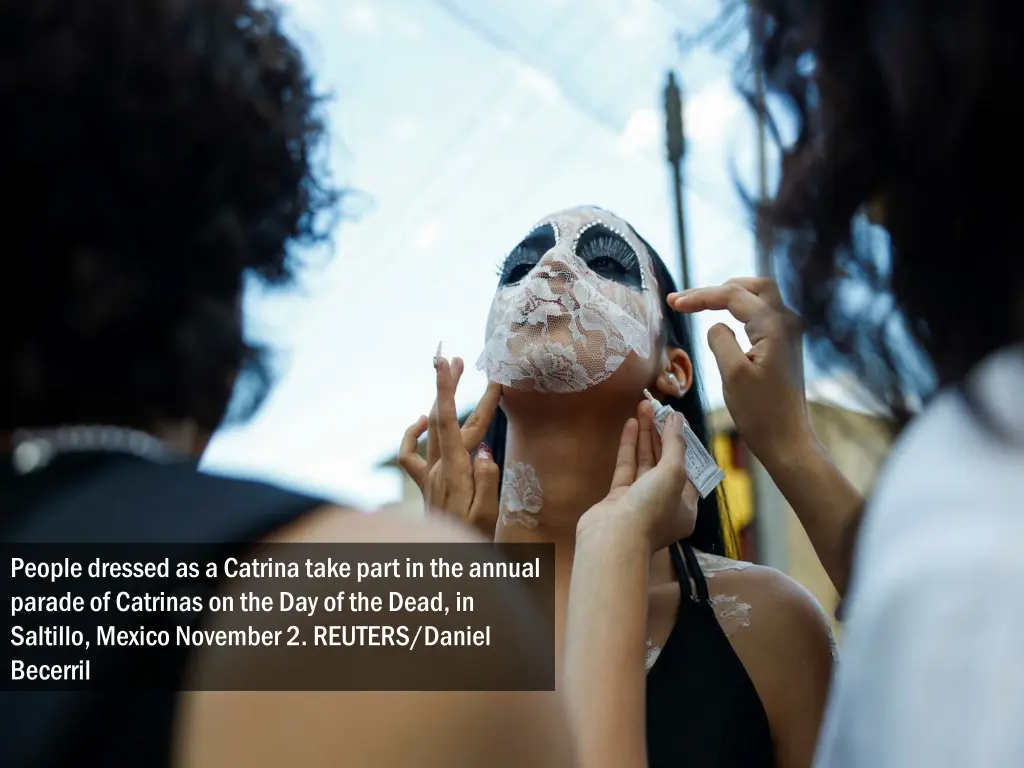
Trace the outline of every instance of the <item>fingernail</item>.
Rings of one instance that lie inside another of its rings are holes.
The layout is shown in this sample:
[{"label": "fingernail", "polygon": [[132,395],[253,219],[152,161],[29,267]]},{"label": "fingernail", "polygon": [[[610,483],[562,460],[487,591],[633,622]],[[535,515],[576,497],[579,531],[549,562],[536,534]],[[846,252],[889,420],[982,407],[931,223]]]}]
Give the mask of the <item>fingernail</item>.
[{"label": "fingernail", "polygon": [[435,355],[433,359],[433,366],[436,370],[439,367],[443,359],[442,356],[442,343],[444,342],[439,342]]},{"label": "fingernail", "polygon": [[493,456],[489,448],[485,443],[481,443],[478,447],[476,453],[477,458],[485,459],[485,461],[493,461]]}]

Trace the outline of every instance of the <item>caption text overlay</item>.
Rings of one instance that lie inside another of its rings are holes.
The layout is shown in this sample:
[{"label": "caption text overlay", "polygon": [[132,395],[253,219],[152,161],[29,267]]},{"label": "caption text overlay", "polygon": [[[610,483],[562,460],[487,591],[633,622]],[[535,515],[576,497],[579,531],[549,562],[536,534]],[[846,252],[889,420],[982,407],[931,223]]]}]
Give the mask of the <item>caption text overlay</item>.
[{"label": "caption text overlay", "polygon": [[370,544],[184,545],[91,545],[0,545],[0,564],[5,570],[3,597],[7,623],[1,628],[8,655],[0,675],[5,690],[550,690],[554,688],[554,546],[547,544]]}]

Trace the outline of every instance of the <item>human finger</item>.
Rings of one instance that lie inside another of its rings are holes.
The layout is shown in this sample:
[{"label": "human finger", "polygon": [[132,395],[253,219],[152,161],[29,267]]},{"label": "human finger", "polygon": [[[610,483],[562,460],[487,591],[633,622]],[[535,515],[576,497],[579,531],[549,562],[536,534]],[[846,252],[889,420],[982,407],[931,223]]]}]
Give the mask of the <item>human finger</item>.
[{"label": "human finger", "polygon": [[452,374],[450,365],[447,360],[441,359],[437,366],[437,433],[441,460],[456,462],[465,452],[462,442],[462,434],[459,426],[454,396],[455,392],[455,384]]},{"label": "human finger", "polygon": [[629,418],[623,428],[610,490],[631,485],[636,480],[636,453],[638,433],[638,423],[636,419]]},{"label": "human finger", "polygon": [[465,367],[463,359],[459,357],[454,357],[451,362],[451,367],[453,382],[453,390],[457,391],[458,386],[465,369]]},{"label": "human finger", "polygon": [[428,471],[423,487],[421,489],[423,495],[425,507],[429,514],[447,515],[449,514],[445,507],[446,503],[446,498],[444,480],[438,474]]},{"label": "human finger", "polygon": [[414,482],[422,489],[427,470],[427,462],[418,452],[418,443],[419,439],[427,429],[427,417],[421,415],[404,433],[400,447],[398,457],[398,464]]},{"label": "human finger", "polygon": [[734,332],[727,325],[720,323],[711,327],[707,335],[708,343],[714,356],[722,377],[723,382],[727,385],[753,364],[740,347]]},{"label": "human finger", "polygon": [[662,452],[662,440],[657,428],[652,433],[652,440],[655,462],[656,465],[661,460]]},{"label": "human finger", "polygon": [[680,413],[672,413],[666,421],[662,434],[662,455],[657,467],[669,472],[674,482],[678,482],[680,493],[686,480],[685,461],[686,442],[683,430],[684,418]]},{"label": "human finger", "polygon": [[636,477],[639,478],[655,466],[655,460],[652,435],[655,430],[653,422],[653,408],[646,400],[640,403],[638,407],[638,435],[636,445]]},{"label": "human finger", "polygon": [[426,462],[428,471],[435,465],[440,458],[440,451],[438,435],[437,410],[437,402],[436,398],[428,415],[428,422],[426,448]]},{"label": "human finger", "polygon": [[746,323],[769,307],[766,302],[740,285],[728,283],[720,286],[693,289],[679,293],[670,294],[668,301],[669,306],[676,310],[687,314],[710,310],[719,311],[729,311],[737,320]]},{"label": "human finger", "polygon": [[470,416],[462,428],[463,447],[468,451],[482,440],[491,424],[499,404],[502,394],[501,385],[495,382],[489,382],[487,389]]},{"label": "human finger", "polygon": [[767,304],[777,310],[786,309],[777,283],[774,279],[761,277],[740,277],[728,280],[725,284],[735,284],[764,300]]},{"label": "human finger", "polygon": [[493,537],[498,515],[498,501],[500,480],[499,469],[486,445],[480,443],[473,463],[474,495],[469,512],[470,522],[486,535]]},{"label": "human finger", "polygon": [[[435,394],[435,399],[428,416],[428,425],[426,454],[427,470],[431,469],[440,458],[440,453],[437,424],[437,394]],[[436,377],[442,358],[442,343],[439,342],[433,361]]]},{"label": "human finger", "polygon": [[794,332],[799,333],[801,326],[798,316],[784,303],[777,281],[770,278],[745,277],[731,279],[726,283],[740,286],[763,300],[770,311],[758,313],[749,321],[744,324],[744,329],[752,345],[756,345],[764,339]]}]

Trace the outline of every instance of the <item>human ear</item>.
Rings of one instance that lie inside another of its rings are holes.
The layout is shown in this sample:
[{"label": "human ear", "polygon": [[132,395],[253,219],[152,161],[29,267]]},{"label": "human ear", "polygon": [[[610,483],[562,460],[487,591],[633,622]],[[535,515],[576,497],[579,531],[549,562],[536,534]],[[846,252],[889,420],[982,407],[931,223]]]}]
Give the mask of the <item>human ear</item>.
[{"label": "human ear", "polygon": [[660,394],[672,397],[682,397],[693,386],[693,365],[690,356],[682,349],[674,347],[667,347],[663,356],[663,365],[655,381],[655,388]]}]

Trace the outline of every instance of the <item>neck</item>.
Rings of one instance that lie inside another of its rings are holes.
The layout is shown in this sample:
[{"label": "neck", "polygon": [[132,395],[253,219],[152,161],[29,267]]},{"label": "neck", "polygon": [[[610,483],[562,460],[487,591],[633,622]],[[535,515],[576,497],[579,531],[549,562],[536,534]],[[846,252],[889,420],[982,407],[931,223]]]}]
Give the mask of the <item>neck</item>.
[{"label": "neck", "polygon": [[542,500],[539,514],[528,517],[535,520],[537,526],[529,528],[506,517],[504,504],[496,533],[497,541],[520,542],[554,542],[558,550],[574,550],[577,523],[583,514],[607,495],[614,470],[622,429],[628,418],[635,415],[636,404],[628,401],[617,405],[605,404],[604,410],[578,409],[567,400],[573,396],[551,396],[564,402],[548,407],[535,403],[519,419],[515,410],[509,414],[505,464],[507,484],[511,465],[521,463],[533,468],[539,481]]},{"label": "neck", "polygon": [[[530,403],[530,407],[517,408],[511,397],[505,397],[504,409],[508,417],[504,482],[509,483],[509,467],[518,462],[534,468],[541,487],[542,499],[535,527],[506,522],[504,502],[495,534],[495,541],[521,543],[554,543],[555,634],[559,660],[564,636],[569,590],[574,565],[577,524],[584,513],[607,496],[613,474],[623,427],[628,419],[636,414],[636,402],[626,398],[619,404],[604,403],[595,408],[572,396],[552,397],[549,401]],[[668,551],[662,550],[654,554],[650,564],[649,583],[652,588],[675,582],[676,577]]]}]

